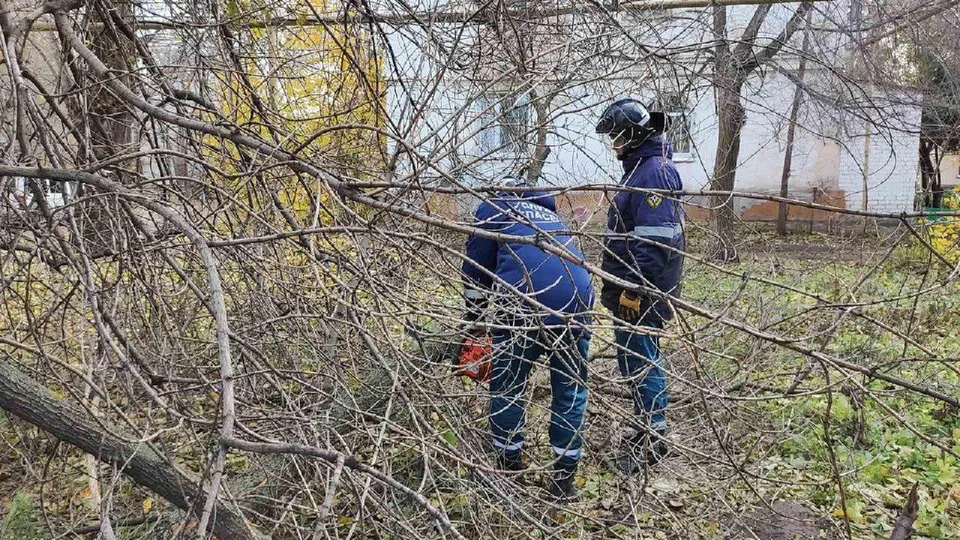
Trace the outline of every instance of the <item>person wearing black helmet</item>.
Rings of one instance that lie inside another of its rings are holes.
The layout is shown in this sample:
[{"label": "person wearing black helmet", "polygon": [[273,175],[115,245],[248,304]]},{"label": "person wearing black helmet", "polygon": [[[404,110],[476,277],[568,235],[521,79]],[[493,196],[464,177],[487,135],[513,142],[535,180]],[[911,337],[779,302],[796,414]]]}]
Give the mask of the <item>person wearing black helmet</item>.
[{"label": "person wearing black helmet", "polygon": [[[587,398],[587,358],[590,335],[589,330],[594,294],[589,272],[584,267],[530,243],[477,235],[468,237],[462,269],[466,309],[464,320],[472,324],[481,318],[492,299],[493,341],[489,418],[493,444],[497,450],[499,467],[516,473],[519,482],[526,467],[524,456],[524,428],[528,381],[532,368],[544,358],[550,370],[551,400],[549,439],[553,452],[554,473],[547,487],[552,498],[563,502],[577,497],[574,481],[583,446],[582,434]],[[481,202],[475,213],[475,225],[483,230],[505,236],[535,238],[582,260],[583,256],[568,233],[569,227],[557,216],[555,198],[549,193],[534,191],[505,191]],[[525,187],[522,181],[509,177],[500,183],[504,188]]]},{"label": "person wearing black helmet", "polygon": [[662,113],[652,113],[636,99],[621,99],[606,107],[596,127],[596,132],[604,136],[624,168],[619,190],[614,197],[608,212],[608,227],[602,264],[602,270],[633,286],[604,280],[600,302],[615,315],[615,338],[619,371],[629,381],[635,417],[624,438],[624,448],[615,465],[624,473],[633,473],[664,458],[669,450],[665,437],[667,429],[665,412],[668,404],[665,372],[657,335],[650,333],[659,331],[673,316],[670,297],[679,297],[684,250],[683,211],[680,202],[667,194],[650,190],[680,191],[683,184],[672,160],[672,148],[664,133],[665,117]]}]

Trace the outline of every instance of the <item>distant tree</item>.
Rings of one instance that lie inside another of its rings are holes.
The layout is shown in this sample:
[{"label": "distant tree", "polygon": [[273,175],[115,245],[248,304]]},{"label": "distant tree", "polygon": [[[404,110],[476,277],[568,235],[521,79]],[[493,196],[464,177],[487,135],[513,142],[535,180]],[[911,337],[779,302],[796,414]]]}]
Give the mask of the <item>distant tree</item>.
[{"label": "distant tree", "polygon": [[947,60],[935,52],[921,46],[917,66],[919,79],[925,83],[924,102],[921,119],[920,150],[919,154],[924,206],[941,207],[943,203],[943,194],[940,164],[945,154],[960,151],[960,65],[949,65]]},{"label": "distant tree", "polygon": [[[730,36],[727,18],[728,7],[716,5],[713,9],[713,30],[716,42],[713,63],[713,80],[715,93],[718,130],[717,152],[710,190],[728,192],[734,191],[741,141],[741,130],[746,119],[741,93],[749,77],[759,68],[773,59],[801,26],[806,13],[812,8],[813,3],[805,2],[800,4],[775,38],[764,44],[758,43],[760,30],[771,9],[771,4],[757,6],[747,26],[736,41]],[[710,250],[713,257],[723,262],[738,259],[732,236],[735,215],[732,197],[720,194],[711,196],[711,211],[710,222],[713,235]]]}]

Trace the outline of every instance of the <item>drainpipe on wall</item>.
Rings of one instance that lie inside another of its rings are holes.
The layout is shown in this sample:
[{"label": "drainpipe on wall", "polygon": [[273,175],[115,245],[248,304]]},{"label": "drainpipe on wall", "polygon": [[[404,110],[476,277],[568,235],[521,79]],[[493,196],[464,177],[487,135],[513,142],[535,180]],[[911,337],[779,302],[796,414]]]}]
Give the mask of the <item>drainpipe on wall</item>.
[{"label": "drainpipe on wall", "polygon": [[865,122],[866,128],[866,132],[864,145],[863,174],[862,197],[862,211],[866,212],[868,209],[868,188],[869,166],[869,159],[871,136],[871,125],[869,119]]}]

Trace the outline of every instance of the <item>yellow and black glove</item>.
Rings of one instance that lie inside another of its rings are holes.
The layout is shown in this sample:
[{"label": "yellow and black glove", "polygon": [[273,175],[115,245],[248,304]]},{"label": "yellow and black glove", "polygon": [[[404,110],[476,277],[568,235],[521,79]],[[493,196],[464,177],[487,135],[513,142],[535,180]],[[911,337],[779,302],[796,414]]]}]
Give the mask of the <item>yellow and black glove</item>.
[{"label": "yellow and black glove", "polygon": [[619,303],[619,315],[622,320],[629,322],[636,322],[640,317],[641,298],[635,291],[623,290],[620,296]]}]

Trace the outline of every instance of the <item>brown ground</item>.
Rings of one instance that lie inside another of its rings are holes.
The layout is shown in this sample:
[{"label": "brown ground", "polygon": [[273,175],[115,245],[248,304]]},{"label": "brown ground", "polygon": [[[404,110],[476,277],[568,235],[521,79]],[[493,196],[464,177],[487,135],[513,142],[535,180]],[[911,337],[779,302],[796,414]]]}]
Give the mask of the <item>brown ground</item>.
[{"label": "brown ground", "polygon": [[760,540],[809,540],[832,539],[836,537],[831,531],[830,523],[825,519],[818,516],[798,502],[790,501],[774,502],[770,507],[761,509],[753,514],[742,519],[738,525],[733,519],[731,531],[726,537],[730,539],[753,538]]}]

